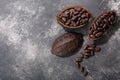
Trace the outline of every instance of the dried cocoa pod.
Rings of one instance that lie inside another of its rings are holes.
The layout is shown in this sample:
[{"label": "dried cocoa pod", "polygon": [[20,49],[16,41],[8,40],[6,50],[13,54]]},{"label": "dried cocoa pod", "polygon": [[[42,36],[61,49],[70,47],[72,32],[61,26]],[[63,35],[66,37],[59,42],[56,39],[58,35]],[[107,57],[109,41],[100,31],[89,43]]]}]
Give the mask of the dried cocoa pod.
[{"label": "dried cocoa pod", "polygon": [[59,56],[64,57],[68,56],[72,54],[80,48],[83,42],[83,38],[81,34],[73,33],[66,33],[56,39],[54,43],[53,42],[52,51],[51,49],[52,54]]},{"label": "dried cocoa pod", "polygon": [[116,20],[116,12],[112,10],[113,11],[110,11],[103,13],[95,19],[95,20],[92,25],[89,29],[89,39],[91,40],[95,40],[99,39],[104,36],[111,27],[115,24]]},{"label": "dried cocoa pod", "polygon": [[66,28],[79,28],[83,27],[89,23],[92,19],[92,15],[91,15],[90,11],[87,11],[89,10],[82,6],[72,6],[70,7],[64,8],[63,10],[58,13],[57,18],[57,22],[61,25]]}]

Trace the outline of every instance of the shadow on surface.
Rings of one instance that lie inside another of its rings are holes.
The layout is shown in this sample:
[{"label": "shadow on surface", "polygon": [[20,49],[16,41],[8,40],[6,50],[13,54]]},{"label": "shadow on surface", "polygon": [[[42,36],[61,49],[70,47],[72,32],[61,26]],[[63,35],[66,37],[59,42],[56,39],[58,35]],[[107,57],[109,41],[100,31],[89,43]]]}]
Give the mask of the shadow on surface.
[{"label": "shadow on surface", "polygon": [[72,29],[64,28],[65,31],[69,32],[73,32],[83,34],[83,36],[87,36],[88,34],[89,27],[91,26],[91,22],[85,26],[81,28]]}]

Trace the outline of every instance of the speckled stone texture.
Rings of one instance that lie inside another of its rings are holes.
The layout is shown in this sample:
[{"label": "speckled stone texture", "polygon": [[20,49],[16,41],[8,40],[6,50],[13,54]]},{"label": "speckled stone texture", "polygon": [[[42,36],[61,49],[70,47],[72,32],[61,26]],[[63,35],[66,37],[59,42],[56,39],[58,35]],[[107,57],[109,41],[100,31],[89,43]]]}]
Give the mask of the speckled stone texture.
[{"label": "speckled stone texture", "polygon": [[[119,23],[110,30],[106,36],[98,41],[94,42],[99,45],[102,49],[102,51],[98,53],[93,57],[89,59],[84,61],[83,65],[86,67],[90,74],[89,76],[85,78],[82,74],[75,66],[74,61],[75,57],[79,56],[82,51],[82,49],[78,51],[79,52],[74,55],[69,57],[63,58],[52,55],[50,51],[53,41],[60,35],[64,33],[65,33],[65,31],[60,25],[56,23],[56,15],[62,8],[75,5],[81,5],[85,6],[91,11],[94,16],[94,18],[98,15],[105,11],[110,9],[111,8],[107,6],[109,1],[110,0],[0,0],[0,80],[120,80],[120,30],[119,26],[120,27]],[[83,33],[84,37],[84,44],[88,43],[92,43],[88,40],[88,34],[86,30],[88,29],[88,25],[84,28],[76,31],[76,32]],[[116,3],[120,2],[118,1],[120,0],[114,0],[112,1],[117,1]]]}]

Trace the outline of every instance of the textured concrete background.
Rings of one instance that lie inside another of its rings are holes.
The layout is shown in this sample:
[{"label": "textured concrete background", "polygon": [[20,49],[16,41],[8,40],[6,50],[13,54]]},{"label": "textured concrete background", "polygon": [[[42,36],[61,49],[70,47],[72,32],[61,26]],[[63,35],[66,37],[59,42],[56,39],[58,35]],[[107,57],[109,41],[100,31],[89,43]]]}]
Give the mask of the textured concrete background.
[{"label": "textured concrete background", "polygon": [[[95,42],[97,44],[102,48],[102,51],[91,58],[85,61],[84,62],[83,64],[87,69],[90,73],[90,75],[86,78],[84,78],[80,71],[75,67],[74,60],[75,57],[79,56],[82,49],[77,53],[74,55],[70,57],[65,58],[61,58],[51,54],[50,50],[53,42],[57,37],[65,32],[61,27],[60,25],[56,23],[56,19],[55,15],[63,8],[67,6],[76,5],[82,5],[87,7],[95,17],[104,11],[114,8],[111,6],[116,6],[120,1],[118,0],[110,0],[116,4],[107,4],[111,1],[109,0],[55,0],[0,0],[0,80],[120,80],[120,31],[119,24],[113,27],[111,31],[109,31],[108,35],[104,37],[105,38]],[[84,44],[89,43],[87,33],[86,34],[87,26],[86,28],[79,30],[79,32],[84,34]],[[119,3],[118,6],[120,7]]]}]

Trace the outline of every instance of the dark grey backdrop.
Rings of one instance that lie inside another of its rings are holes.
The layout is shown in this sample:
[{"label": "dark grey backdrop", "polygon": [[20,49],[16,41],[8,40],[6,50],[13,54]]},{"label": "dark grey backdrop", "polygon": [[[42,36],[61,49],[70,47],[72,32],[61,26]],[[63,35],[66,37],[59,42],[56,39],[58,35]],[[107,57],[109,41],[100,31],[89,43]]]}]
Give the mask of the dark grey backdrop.
[{"label": "dark grey backdrop", "polygon": [[[87,7],[91,12],[94,16],[94,18],[101,13],[107,10],[108,10],[107,5],[109,0],[55,0],[0,0],[0,80],[86,80],[120,80],[120,31],[119,24],[118,24],[112,28],[106,36],[102,39],[96,42],[102,49],[103,50],[99,53],[98,53],[93,57],[85,61],[84,62],[83,64],[87,69],[90,73],[90,75],[86,78],[84,78],[80,71],[75,67],[74,62],[74,58],[80,55],[80,52],[82,52],[82,48],[78,53],[70,57],[65,58],[61,58],[51,54],[50,50],[53,42],[57,37],[65,32],[60,25],[56,23],[56,17],[55,15],[63,8],[69,6],[78,5],[82,5]],[[88,40],[87,31],[88,26],[85,26],[87,27],[77,31],[84,34],[84,44],[89,43],[91,42]]]}]

